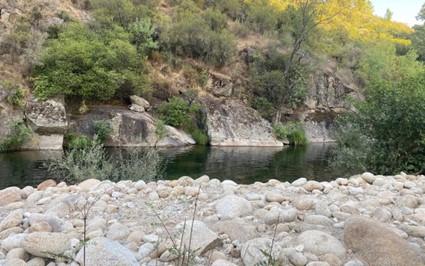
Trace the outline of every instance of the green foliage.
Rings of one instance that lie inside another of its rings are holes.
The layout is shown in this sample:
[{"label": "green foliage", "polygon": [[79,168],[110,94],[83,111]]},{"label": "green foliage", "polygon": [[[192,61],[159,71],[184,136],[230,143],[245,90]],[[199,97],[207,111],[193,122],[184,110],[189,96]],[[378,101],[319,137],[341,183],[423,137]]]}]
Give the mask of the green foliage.
[{"label": "green foliage", "polygon": [[250,6],[247,16],[250,26],[257,31],[261,33],[272,32],[277,28],[278,19],[279,13],[276,8],[270,5],[268,0],[257,0],[256,3]]},{"label": "green foliage", "polygon": [[6,99],[7,103],[18,107],[23,107],[25,104],[25,89],[21,86],[9,80],[5,80],[0,83],[0,85],[8,91],[8,95]]},{"label": "green foliage", "polygon": [[95,135],[97,135],[98,140],[103,143],[109,136],[112,130],[112,128],[110,124],[104,120],[94,120],[93,123],[94,123],[94,127]]},{"label": "green foliage", "polygon": [[422,169],[425,164],[425,104],[425,82],[422,76],[414,78],[410,78],[397,82],[384,82],[369,88],[365,93],[365,101],[354,101],[354,110],[349,112],[339,120],[336,137],[339,145],[335,152],[334,165],[337,167],[341,165],[350,167],[356,170],[366,170],[381,174],[392,174],[399,171],[416,172]]},{"label": "green foliage", "polygon": [[51,162],[48,166],[48,171],[57,178],[62,181],[73,183],[79,182],[91,178],[95,178],[101,180],[109,180],[116,181],[125,179],[136,180],[142,179],[149,181],[162,177],[164,173],[164,162],[154,149],[144,151],[140,150],[122,151],[112,158],[105,150],[99,140],[95,136],[88,146],[82,149],[78,148],[72,148],[65,152],[63,158]]},{"label": "green foliage", "polygon": [[398,82],[402,80],[424,74],[424,69],[422,63],[416,61],[417,55],[414,51],[412,51],[403,56],[397,56],[395,45],[387,43],[380,43],[366,50],[359,63],[359,68],[356,73],[361,77],[366,86],[374,86],[378,84],[382,84],[384,82]]},{"label": "green foliage", "polygon": [[[256,94],[265,99],[272,104],[276,115],[279,115],[284,107],[289,108],[295,108],[304,100],[307,94],[307,85],[306,76],[309,70],[307,65],[297,64],[292,65],[290,68],[286,68],[288,56],[278,51],[274,48],[270,48],[266,54],[259,54],[255,55],[251,70],[250,82],[253,89]],[[271,111],[264,99],[258,99],[256,104],[261,104],[268,109],[263,111]],[[278,123],[281,119],[275,119],[274,123]]]},{"label": "green foliage", "polygon": [[199,103],[195,102],[198,93],[196,89],[189,89],[183,94],[183,98],[173,97],[169,102],[165,102],[160,105],[158,109],[161,119],[164,123],[184,130],[191,134],[195,141],[199,144],[204,145],[208,144],[209,140],[208,136],[205,130],[205,118]]},{"label": "green foliage", "polygon": [[92,141],[90,137],[85,135],[81,135],[73,133],[72,133],[67,136],[68,148],[73,149],[84,149],[89,147],[92,143]]},{"label": "green foliage", "polygon": [[22,120],[15,120],[10,122],[9,127],[8,133],[4,139],[0,140],[0,152],[17,150],[21,148],[23,144],[24,144],[30,139],[31,135],[31,131],[25,124]]},{"label": "green foliage", "polygon": [[165,122],[163,120],[159,119],[158,119],[156,123],[156,133],[158,137],[158,138],[162,138],[166,136]]},{"label": "green foliage", "polygon": [[259,112],[262,117],[269,120],[270,122],[272,119],[272,117],[275,110],[272,103],[265,97],[259,96],[261,97],[254,97],[251,101],[251,106]]},{"label": "green foliage", "polygon": [[162,120],[167,124],[179,128],[187,127],[190,123],[190,115],[189,117],[190,107],[187,102],[180,98],[174,97],[168,102],[163,103],[159,107],[159,111],[162,116]]},{"label": "green foliage", "polygon": [[279,123],[273,125],[273,130],[276,137],[281,140],[288,140],[291,146],[292,145],[306,145],[307,143],[307,138],[304,131],[303,130],[299,124],[295,123],[289,123],[285,125]]},{"label": "green foliage", "polygon": [[200,14],[188,11],[181,11],[178,15],[175,21],[167,27],[161,35],[161,39],[164,45],[175,54],[180,56],[184,56],[202,59],[208,64],[218,67],[225,65],[232,57],[236,49],[235,37],[225,29],[221,29],[222,26],[218,14],[216,19],[214,11],[208,11],[209,21]]},{"label": "green foliage", "polygon": [[132,42],[137,48],[139,53],[143,55],[147,54],[153,50],[158,49],[158,43],[153,40],[154,30],[150,19],[142,19],[130,24],[129,31],[132,35]]},{"label": "green foliage", "polygon": [[67,96],[75,96],[89,100],[107,100],[111,98],[119,91],[129,94],[147,92],[147,77],[144,73],[143,59],[138,55],[137,50],[129,41],[130,36],[119,28],[102,31],[97,34],[89,30],[86,26],[76,23],[71,23],[59,34],[59,38],[50,40],[46,49],[43,54],[40,64],[36,66],[33,72],[33,81],[37,97],[45,99],[61,93]]},{"label": "green foliage", "polygon": [[116,168],[111,177],[111,180],[115,181],[122,180],[132,180],[134,181],[142,179],[147,182],[159,179],[165,177],[165,162],[155,149],[151,148],[130,148],[122,151],[115,155],[111,162]]}]

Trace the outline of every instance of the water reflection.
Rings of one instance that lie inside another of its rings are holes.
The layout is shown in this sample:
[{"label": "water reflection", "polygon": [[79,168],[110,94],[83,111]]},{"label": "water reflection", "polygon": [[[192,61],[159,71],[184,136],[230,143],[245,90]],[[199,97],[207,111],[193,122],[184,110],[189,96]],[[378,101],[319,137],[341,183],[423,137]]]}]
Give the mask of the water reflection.
[{"label": "water reflection", "polygon": [[246,147],[192,147],[183,151],[176,149],[171,153],[163,153],[169,162],[167,173],[169,179],[174,179],[184,175],[188,175],[194,178],[204,174],[208,175],[212,178],[216,178],[221,180],[230,179],[234,180],[239,183],[249,184],[258,181],[265,182],[272,178],[278,179],[282,181],[292,181],[300,177],[305,177],[309,179],[322,180],[331,180],[335,177],[328,165],[328,157],[334,144],[312,144],[308,146],[302,147],[270,148]]},{"label": "water reflection", "polygon": [[0,153],[0,188],[15,186],[23,187],[29,185],[34,185],[39,183],[46,179],[50,178],[44,166],[44,163],[54,158],[59,158],[62,156],[62,152],[56,151],[41,152],[37,151],[21,151],[23,152]]},{"label": "water reflection", "polygon": [[[230,179],[239,183],[248,184],[259,181],[265,182],[271,178],[290,182],[300,177],[318,180],[330,180],[336,177],[328,166],[327,159],[334,144],[312,144],[305,147],[268,148],[248,147],[216,147],[194,146],[189,147],[160,149],[160,153],[168,162],[166,173],[168,179],[175,179],[185,175],[195,178],[205,174],[221,180]],[[0,153],[0,189],[9,186],[16,186],[23,187],[27,185],[36,185],[47,178],[51,178],[42,164],[53,158],[60,158],[62,152],[28,152]]]}]

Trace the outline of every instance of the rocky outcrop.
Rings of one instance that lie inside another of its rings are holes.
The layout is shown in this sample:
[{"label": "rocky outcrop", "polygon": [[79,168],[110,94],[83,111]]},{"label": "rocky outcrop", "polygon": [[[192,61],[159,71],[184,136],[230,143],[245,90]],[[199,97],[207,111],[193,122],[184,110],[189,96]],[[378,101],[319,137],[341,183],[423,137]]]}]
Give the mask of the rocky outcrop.
[{"label": "rocky outcrop", "polygon": [[25,116],[27,124],[33,131],[32,138],[29,142],[24,145],[23,149],[38,150],[61,150],[63,145],[63,136],[68,127],[68,124],[64,101],[63,97],[58,97],[45,101],[37,100],[34,96],[30,96],[25,107]]},{"label": "rocky outcrop", "polygon": [[116,107],[106,107],[104,108],[93,108],[85,115],[73,118],[72,128],[79,134],[91,135],[95,134],[94,121],[104,120],[111,125],[112,131],[105,142],[105,146],[115,147],[118,146],[148,146],[169,147],[191,145],[196,144],[191,136],[182,131],[170,126],[165,126],[165,136],[159,140],[157,133],[156,121],[152,116],[145,112],[138,112]]},{"label": "rocky outcrop", "polygon": [[257,111],[247,106],[241,102],[235,99],[219,99],[207,96],[202,99],[202,103],[207,115],[206,121],[208,133],[210,140],[210,145],[215,146],[283,146],[283,143],[276,140],[272,133],[271,125],[261,117]]},{"label": "rocky outcrop", "polygon": [[44,101],[39,100],[32,95],[27,101],[25,108],[25,112],[27,123],[31,127],[35,133],[38,133],[43,135],[52,134],[63,134],[68,127],[68,123],[66,115],[65,106],[63,97],[58,97],[54,98]]},{"label": "rocky outcrop", "polygon": [[361,97],[355,85],[344,81],[336,76],[331,70],[327,70],[321,77],[318,77],[313,81],[314,85],[303,105],[299,108],[295,110],[290,110],[285,114],[292,120],[300,121],[303,125],[303,127],[309,142],[329,142],[334,141],[332,134],[334,119],[340,114],[345,112],[349,106],[347,102],[348,97],[358,98]]},{"label": "rocky outcrop", "polygon": [[[204,176],[195,179],[185,176],[175,180],[161,180],[147,184],[143,181],[121,181],[117,183],[91,179],[70,187],[63,182],[43,190],[31,187],[0,189],[0,198],[17,193],[13,200],[4,201],[0,206],[0,265],[33,265],[31,260],[45,266],[53,257],[57,264],[64,264],[68,258],[74,258],[71,265],[83,265],[84,251],[81,241],[85,230],[89,240],[86,244],[86,265],[176,265],[178,258],[185,254],[192,258],[195,265],[264,265],[271,261],[277,261],[279,265],[355,265],[362,266],[401,265],[424,266],[425,228],[422,224],[425,219],[425,177],[402,174],[394,176],[375,176],[369,172],[346,179],[341,178],[328,182],[309,181],[301,178],[291,183],[273,180],[263,183],[259,182],[249,185],[241,185],[229,180],[221,181]],[[61,216],[53,214],[61,204],[68,204],[67,214]],[[91,206],[85,228],[82,214],[87,206]]]}]

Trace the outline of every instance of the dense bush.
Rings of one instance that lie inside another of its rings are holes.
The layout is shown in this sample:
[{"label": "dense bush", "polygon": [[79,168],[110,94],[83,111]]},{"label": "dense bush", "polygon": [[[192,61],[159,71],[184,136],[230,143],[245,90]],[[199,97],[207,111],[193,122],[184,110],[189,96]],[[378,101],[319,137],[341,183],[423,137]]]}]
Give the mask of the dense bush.
[{"label": "dense bush", "polygon": [[139,150],[121,151],[114,156],[110,156],[103,147],[96,137],[95,137],[86,148],[81,149],[77,148],[72,148],[65,152],[63,158],[50,162],[48,166],[48,171],[59,180],[74,183],[79,182],[91,178],[102,180],[106,180],[118,181],[123,179],[152,181],[154,179],[163,177],[164,173],[165,165],[162,159],[155,150],[151,149],[143,150]]},{"label": "dense bush", "polygon": [[135,46],[130,43],[130,35],[118,27],[113,30],[107,30],[96,33],[90,31],[87,26],[76,23],[70,23],[59,35],[59,39],[52,39],[43,54],[40,64],[35,67],[33,74],[35,93],[39,98],[45,99],[61,93],[67,96],[76,96],[82,99],[95,100],[107,100],[111,98],[121,89],[125,90],[128,94],[147,92],[147,77],[144,73],[143,59],[139,55]]},{"label": "dense bush", "polygon": [[94,129],[95,135],[97,135],[98,140],[103,143],[109,136],[112,130],[112,128],[110,124],[107,121],[103,120],[95,120],[93,121],[94,125]]},{"label": "dense bush", "polygon": [[425,165],[425,104],[425,82],[423,77],[407,79],[396,83],[388,81],[368,88],[366,92],[364,101],[354,101],[354,109],[339,119],[336,135],[339,145],[335,152],[334,165],[352,168],[357,171],[366,170],[382,174],[391,174],[401,171],[415,172],[421,170]]},{"label": "dense bush", "polygon": [[289,123],[285,125],[279,123],[273,125],[273,130],[275,135],[277,139],[289,141],[290,145],[306,145],[307,143],[307,138],[305,134],[305,133],[299,124],[293,123]]},{"label": "dense bush", "polygon": [[13,120],[15,121],[11,121],[9,127],[9,131],[7,135],[4,139],[0,139],[0,152],[17,150],[21,148],[23,144],[29,140],[31,136],[31,130],[27,127],[26,126],[22,120]]},{"label": "dense bush", "polygon": [[25,89],[21,86],[10,80],[5,80],[1,82],[0,83],[0,87],[2,87],[7,90],[7,96],[6,100],[8,104],[13,105],[19,107],[23,107],[25,104]]},{"label": "dense bush", "polygon": [[233,35],[223,28],[223,19],[219,14],[215,14],[216,11],[208,11],[205,18],[201,14],[188,11],[183,11],[178,14],[177,19],[166,28],[161,35],[161,40],[164,46],[176,55],[202,59],[208,64],[219,67],[224,65],[231,59],[235,52],[236,48],[235,39]]},{"label": "dense bush", "polygon": [[195,102],[197,95],[197,89],[189,89],[183,94],[183,98],[173,97],[169,102],[165,102],[159,106],[158,110],[161,119],[164,123],[181,129],[191,134],[195,141],[199,144],[204,145],[208,144],[209,139],[206,133],[205,126],[205,118],[200,103]]}]

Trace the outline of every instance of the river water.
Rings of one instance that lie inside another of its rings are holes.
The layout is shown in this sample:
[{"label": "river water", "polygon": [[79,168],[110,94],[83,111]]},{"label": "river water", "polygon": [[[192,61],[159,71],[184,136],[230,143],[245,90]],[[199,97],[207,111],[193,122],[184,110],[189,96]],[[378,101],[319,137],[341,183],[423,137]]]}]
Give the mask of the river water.
[{"label": "river water", "polygon": [[[290,182],[300,177],[304,177],[320,181],[336,179],[328,164],[330,152],[335,145],[329,144],[311,144],[303,147],[268,148],[248,147],[217,147],[195,146],[180,148],[170,148],[158,150],[167,161],[167,179],[175,179],[185,175],[195,178],[205,174],[213,178],[221,180],[231,179],[238,183],[249,184],[259,181],[265,182],[271,178]],[[22,187],[30,185],[34,186],[46,179],[51,178],[43,166],[50,158],[58,158],[63,154],[59,152],[22,151],[24,152],[0,153],[0,189],[9,186],[17,186]]]}]

